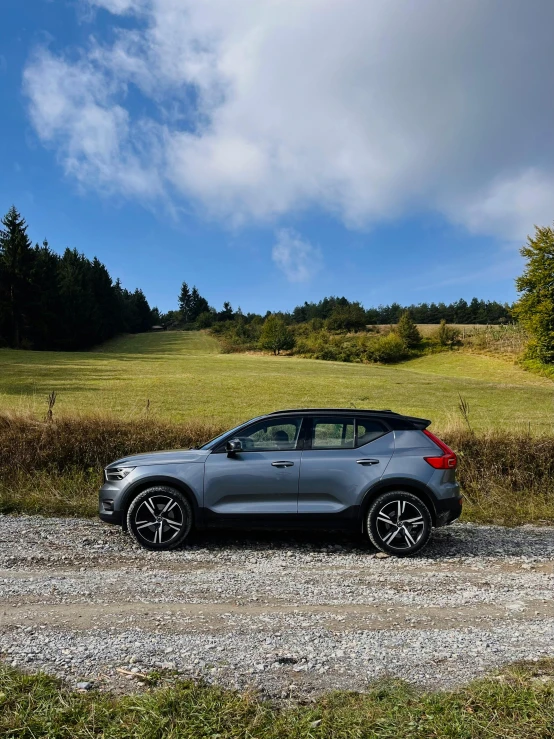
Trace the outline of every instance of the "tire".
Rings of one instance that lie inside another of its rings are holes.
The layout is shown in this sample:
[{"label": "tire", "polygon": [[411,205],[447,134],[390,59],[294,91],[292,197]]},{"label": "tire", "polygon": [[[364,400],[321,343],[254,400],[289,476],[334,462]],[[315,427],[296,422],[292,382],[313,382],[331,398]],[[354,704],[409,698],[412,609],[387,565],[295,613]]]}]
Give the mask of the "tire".
[{"label": "tire", "polygon": [[147,549],[160,551],[175,549],[182,544],[190,532],[193,518],[191,506],[185,496],[179,491],[173,488],[164,486],[154,486],[143,491],[132,501],[128,510],[126,520],[128,531],[139,545]]},{"label": "tire", "polygon": [[[432,519],[427,505],[414,494],[400,490],[383,493],[372,502],[367,514],[366,529],[371,542],[377,549],[388,554],[400,557],[411,556],[425,547],[429,540],[432,530]],[[397,526],[398,518],[403,525]]]}]

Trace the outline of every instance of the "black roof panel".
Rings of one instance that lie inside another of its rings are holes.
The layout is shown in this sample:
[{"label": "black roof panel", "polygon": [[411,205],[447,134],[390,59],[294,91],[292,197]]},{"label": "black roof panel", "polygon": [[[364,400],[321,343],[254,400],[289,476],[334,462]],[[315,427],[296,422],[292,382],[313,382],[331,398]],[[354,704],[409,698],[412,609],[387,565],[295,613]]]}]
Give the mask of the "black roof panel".
[{"label": "black roof panel", "polygon": [[403,426],[406,428],[417,428],[422,429],[426,428],[431,424],[430,420],[400,414],[388,409],[379,410],[369,409],[343,408],[296,408],[277,411],[266,414],[266,417],[278,415],[293,414],[324,414],[332,415],[336,414],[358,416],[377,416],[394,422],[392,427],[399,428]]}]

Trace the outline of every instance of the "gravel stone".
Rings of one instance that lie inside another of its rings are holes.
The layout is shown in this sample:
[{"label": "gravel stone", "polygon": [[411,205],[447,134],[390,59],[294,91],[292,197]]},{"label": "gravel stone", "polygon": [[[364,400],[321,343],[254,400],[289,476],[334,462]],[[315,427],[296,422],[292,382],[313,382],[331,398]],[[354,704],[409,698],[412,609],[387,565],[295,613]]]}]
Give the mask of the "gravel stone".
[{"label": "gravel stone", "polygon": [[41,518],[37,516],[0,516],[0,655],[6,663],[31,671],[42,670],[66,679],[81,689],[136,691],[149,689],[143,677],[155,669],[234,688],[255,688],[276,699],[303,700],[333,689],[363,690],[379,676],[397,676],[429,688],[450,688],[514,660],[554,656],[554,529],[531,526],[510,529],[461,523],[436,531],[431,543],[419,557],[404,559],[380,556],[362,537],[331,534],[197,534],[182,550],[160,553],[139,549],[120,529],[91,520]]}]

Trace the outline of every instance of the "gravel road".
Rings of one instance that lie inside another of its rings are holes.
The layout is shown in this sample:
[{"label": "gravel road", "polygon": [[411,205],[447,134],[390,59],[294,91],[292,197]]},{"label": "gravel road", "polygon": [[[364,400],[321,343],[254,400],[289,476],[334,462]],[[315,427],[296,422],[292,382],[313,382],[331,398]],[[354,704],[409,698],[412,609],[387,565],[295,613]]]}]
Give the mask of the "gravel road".
[{"label": "gravel road", "polygon": [[231,687],[254,687],[274,698],[306,699],[331,689],[363,690],[376,676],[399,676],[424,686],[444,688],[459,684],[507,662],[554,655],[554,529],[527,526],[516,529],[458,524],[438,531],[422,557],[401,560],[378,555],[364,540],[332,535],[199,535],[184,549],[169,553],[154,553],[139,549],[117,528],[89,520],[0,516],[0,653],[6,662],[30,670],[44,670],[86,687],[131,691],[144,690],[144,675],[161,668]]}]

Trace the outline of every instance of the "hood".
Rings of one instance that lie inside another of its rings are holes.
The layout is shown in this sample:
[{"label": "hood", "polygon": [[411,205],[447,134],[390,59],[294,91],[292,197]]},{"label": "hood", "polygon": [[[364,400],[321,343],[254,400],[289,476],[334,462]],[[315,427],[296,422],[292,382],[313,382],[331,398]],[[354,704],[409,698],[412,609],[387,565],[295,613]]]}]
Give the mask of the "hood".
[{"label": "hood", "polygon": [[110,463],[106,469],[127,466],[132,467],[167,464],[176,464],[202,462],[206,459],[210,452],[201,450],[174,450],[170,451],[164,451],[152,452],[128,456]]}]

